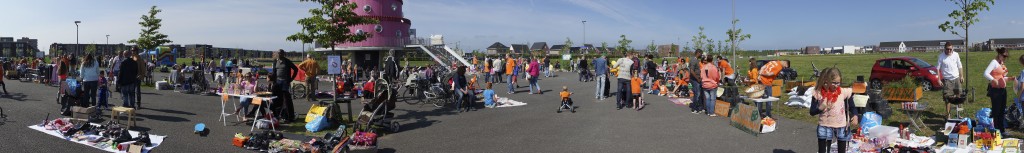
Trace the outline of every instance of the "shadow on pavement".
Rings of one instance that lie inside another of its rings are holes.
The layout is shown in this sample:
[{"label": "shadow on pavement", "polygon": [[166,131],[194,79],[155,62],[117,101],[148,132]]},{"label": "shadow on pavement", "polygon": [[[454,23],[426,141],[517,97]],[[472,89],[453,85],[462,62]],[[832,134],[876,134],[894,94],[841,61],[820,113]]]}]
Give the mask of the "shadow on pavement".
[{"label": "shadow on pavement", "polygon": [[[146,114],[137,112],[137,117],[142,118],[155,120],[159,121],[174,122],[187,122],[191,120],[179,117],[168,116],[156,115]],[[137,119],[138,121],[142,121],[143,120]]]},{"label": "shadow on pavement", "polygon": [[7,99],[11,99],[17,101],[40,101],[38,100],[34,100],[24,99],[28,96],[27,95],[20,93],[15,93],[11,94],[0,96],[0,98]]},{"label": "shadow on pavement", "polygon": [[175,110],[159,109],[145,108],[145,110],[149,110],[154,111],[166,113],[178,114],[189,115],[196,115],[196,114],[188,112],[181,111]]},{"label": "shadow on pavement", "polygon": [[795,153],[795,152],[791,150],[775,149],[771,152],[776,153]]},{"label": "shadow on pavement", "polygon": [[379,153],[392,153],[396,152],[396,150],[392,148],[381,148],[383,149],[379,149],[378,152]]},{"label": "shadow on pavement", "polygon": [[408,110],[396,109],[393,111],[406,111],[407,113],[401,115],[395,116],[394,120],[395,119],[403,120],[408,121],[414,121],[410,123],[402,123],[401,127],[403,131],[411,130],[430,126],[440,121],[427,119],[428,116],[433,116],[454,115],[458,113],[448,108],[437,108],[429,111],[420,111]]}]

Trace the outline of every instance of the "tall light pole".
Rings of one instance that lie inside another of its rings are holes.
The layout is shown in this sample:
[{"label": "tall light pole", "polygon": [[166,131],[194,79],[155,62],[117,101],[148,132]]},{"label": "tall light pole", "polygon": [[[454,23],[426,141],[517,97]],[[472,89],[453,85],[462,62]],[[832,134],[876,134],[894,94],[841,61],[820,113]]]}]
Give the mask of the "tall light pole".
[{"label": "tall light pole", "polygon": [[[109,36],[111,35],[107,34],[106,37],[106,45],[108,46],[104,47],[109,49],[110,45],[109,47]],[[102,54],[102,51],[101,52]]]},{"label": "tall light pole", "polygon": [[[585,45],[586,43],[586,24],[584,24],[588,21],[584,20],[582,21],[583,29],[583,43],[581,44]],[[570,47],[572,46],[568,46],[566,47]]]},{"label": "tall light pole", "polygon": [[78,52],[80,47],[79,40],[79,23],[81,23],[81,21],[74,21],[74,22],[76,26],[76,45],[75,47],[76,51],[74,52]]}]

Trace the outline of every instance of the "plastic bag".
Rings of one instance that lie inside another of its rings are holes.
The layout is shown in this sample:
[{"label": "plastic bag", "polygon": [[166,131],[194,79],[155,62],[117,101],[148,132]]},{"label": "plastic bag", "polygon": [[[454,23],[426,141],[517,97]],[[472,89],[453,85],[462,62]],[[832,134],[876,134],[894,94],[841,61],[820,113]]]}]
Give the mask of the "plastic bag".
[{"label": "plastic bag", "polygon": [[868,130],[876,126],[880,125],[883,119],[882,116],[874,112],[868,112],[863,114],[861,119],[859,123],[860,123],[861,129],[861,133],[866,134],[868,133]]},{"label": "plastic bag", "polygon": [[328,126],[329,124],[328,120],[323,116],[317,116],[313,121],[306,124],[305,127],[308,131],[312,132],[316,132],[322,130]]},{"label": "plastic bag", "polygon": [[989,108],[982,108],[977,112],[975,117],[978,121],[978,126],[985,128],[991,129],[994,128],[993,122],[993,118],[991,118],[991,114],[990,116],[992,110]]}]

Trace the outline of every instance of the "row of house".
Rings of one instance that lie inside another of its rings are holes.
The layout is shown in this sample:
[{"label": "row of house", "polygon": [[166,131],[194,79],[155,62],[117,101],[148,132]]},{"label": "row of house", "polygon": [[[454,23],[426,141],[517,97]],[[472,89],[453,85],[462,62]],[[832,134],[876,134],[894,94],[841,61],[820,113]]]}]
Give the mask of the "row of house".
[{"label": "row of house", "polygon": [[[274,52],[270,51],[235,48],[215,47],[211,45],[203,44],[190,44],[186,45],[174,44],[163,45],[163,46],[175,51],[177,57],[181,58],[194,57],[202,57],[200,55],[210,58],[270,58]],[[50,45],[50,51],[57,51],[63,54],[69,54],[82,55],[86,53],[86,49],[90,46],[94,47],[93,53],[97,55],[115,55],[121,51],[128,50],[136,45],[116,44],[72,44],[54,43]],[[293,55],[297,57],[302,55]]]},{"label": "row of house", "polygon": [[[561,53],[577,54],[598,53],[612,53],[616,51],[616,49],[611,47],[598,47],[591,44],[584,44],[581,46],[567,46],[563,44],[553,45],[549,45],[545,42],[535,42],[531,45],[523,44],[514,44],[506,45],[498,41],[487,47],[485,54],[490,55],[510,54],[539,53],[545,53],[549,55],[557,55]],[[680,45],[672,44],[667,45],[658,45],[656,50],[648,51],[650,53],[655,53],[661,55],[671,55],[671,53],[678,52]]]},{"label": "row of house", "polygon": [[13,37],[0,37],[0,57],[18,57],[35,56],[39,50],[37,45],[38,41],[37,39],[31,39],[27,37],[23,37],[20,39],[15,40]]},{"label": "row of house", "polygon": [[[956,50],[962,50],[967,48],[963,40],[927,40],[923,41],[902,41],[880,42],[878,52],[920,52],[941,51],[945,49],[945,43],[952,43],[953,48]],[[1013,50],[1019,50],[1024,49],[1024,38],[994,38],[983,42],[972,44],[972,50],[993,50],[997,48],[1005,48]]]}]

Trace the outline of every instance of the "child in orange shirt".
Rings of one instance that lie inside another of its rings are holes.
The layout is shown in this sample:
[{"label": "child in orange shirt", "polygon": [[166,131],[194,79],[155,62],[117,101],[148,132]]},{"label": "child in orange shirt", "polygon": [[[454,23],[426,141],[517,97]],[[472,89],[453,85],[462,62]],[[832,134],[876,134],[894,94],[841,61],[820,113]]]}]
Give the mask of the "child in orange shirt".
[{"label": "child in orange shirt", "polygon": [[633,109],[637,110],[639,111],[642,107],[642,102],[641,85],[643,84],[643,80],[638,76],[638,72],[637,71],[633,71],[632,75],[631,84],[631,92],[633,95]]},{"label": "child in orange shirt", "polygon": [[561,91],[559,95],[560,95],[561,99],[561,103],[559,107],[558,113],[561,113],[562,109],[568,109],[573,113],[575,113],[572,100],[570,97],[573,93],[568,91],[567,87],[565,86],[563,86],[563,91]]},{"label": "child in orange shirt", "polygon": [[662,88],[661,82],[662,84],[662,79],[656,79],[652,84],[651,89],[649,93],[649,94],[653,94],[660,95],[661,91],[664,91],[660,88]]}]

